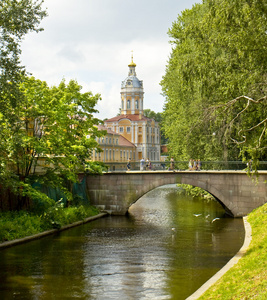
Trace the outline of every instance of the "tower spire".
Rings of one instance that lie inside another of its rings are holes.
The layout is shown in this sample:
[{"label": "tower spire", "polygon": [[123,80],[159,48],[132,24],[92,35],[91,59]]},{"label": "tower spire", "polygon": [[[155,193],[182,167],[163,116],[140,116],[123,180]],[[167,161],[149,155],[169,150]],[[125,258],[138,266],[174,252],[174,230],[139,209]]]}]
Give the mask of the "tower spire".
[{"label": "tower spire", "polygon": [[132,52],[131,57],[131,63],[127,66],[130,67],[136,67],[136,65],[133,61],[133,50],[130,52]]}]

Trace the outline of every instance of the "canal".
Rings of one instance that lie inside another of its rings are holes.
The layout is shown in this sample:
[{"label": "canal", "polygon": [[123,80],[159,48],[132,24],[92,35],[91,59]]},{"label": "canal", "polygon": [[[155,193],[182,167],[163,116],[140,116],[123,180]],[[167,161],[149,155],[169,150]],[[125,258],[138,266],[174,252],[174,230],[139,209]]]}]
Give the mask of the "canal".
[{"label": "canal", "polygon": [[45,300],[58,299],[154,299],[184,299],[190,295],[221,268],[242,246],[244,238],[244,229],[242,219],[234,219],[225,217],[223,208],[215,201],[204,199],[196,199],[178,195],[178,189],[174,184],[155,189],[141,198],[131,207],[127,216],[115,216],[102,218],[95,221],[36,241],[6,249],[0,250],[0,299],[41,299]]}]

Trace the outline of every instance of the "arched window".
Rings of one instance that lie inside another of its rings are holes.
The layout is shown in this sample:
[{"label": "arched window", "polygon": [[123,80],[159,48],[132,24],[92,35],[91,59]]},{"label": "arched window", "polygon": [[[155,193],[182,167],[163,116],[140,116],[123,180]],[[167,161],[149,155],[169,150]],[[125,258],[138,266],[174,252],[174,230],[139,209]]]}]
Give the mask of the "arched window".
[{"label": "arched window", "polygon": [[124,101],[122,99],[121,104],[122,111],[124,108]]},{"label": "arched window", "polygon": [[138,109],[139,109],[139,101],[137,100],[135,100],[135,108]]},{"label": "arched window", "polygon": [[127,100],[127,109],[130,109],[130,100]]}]

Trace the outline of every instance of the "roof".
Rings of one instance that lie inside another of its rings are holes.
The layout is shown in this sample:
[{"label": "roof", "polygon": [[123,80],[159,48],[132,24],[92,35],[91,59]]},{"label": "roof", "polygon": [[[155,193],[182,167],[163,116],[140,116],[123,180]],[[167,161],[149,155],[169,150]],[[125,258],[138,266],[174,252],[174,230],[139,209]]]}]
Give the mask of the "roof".
[{"label": "roof", "polygon": [[119,137],[118,146],[131,147],[132,149],[132,147],[136,148],[136,146],[121,135],[122,134],[117,133],[114,131],[108,128],[103,125],[99,125],[97,126],[99,130],[106,130],[108,134],[112,134],[117,136]]},{"label": "roof", "polygon": [[133,147],[136,148],[136,146],[132,143],[126,139],[126,138],[121,135],[119,137],[119,146]]},{"label": "roof", "polygon": [[129,119],[131,121],[153,121],[153,119],[151,119],[143,115],[139,119],[139,114],[130,114],[126,115],[121,115],[108,119],[104,121],[105,123],[108,122],[117,122],[123,119]]},{"label": "roof", "polygon": [[108,134],[110,134],[120,136],[120,134],[115,132],[115,131],[112,130],[108,128],[103,125],[99,125],[96,127],[100,130],[106,130]]},{"label": "roof", "polygon": [[143,84],[141,80],[140,80],[135,76],[131,75],[127,77],[126,78],[121,84],[121,88],[131,87],[138,88],[142,88]]}]

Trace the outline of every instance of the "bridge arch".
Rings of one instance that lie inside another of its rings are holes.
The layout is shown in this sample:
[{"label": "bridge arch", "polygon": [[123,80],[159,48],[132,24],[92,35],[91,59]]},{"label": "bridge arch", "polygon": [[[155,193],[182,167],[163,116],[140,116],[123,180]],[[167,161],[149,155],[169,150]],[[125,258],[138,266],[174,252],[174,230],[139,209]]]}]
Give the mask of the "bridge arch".
[{"label": "bridge arch", "polygon": [[194,176],[184,176],[181,180],[183,184],[188,184],[195,187],[198,187],[204,190],[213,196],[222,206],[225,210],[228,215],[233,216],[235,216],[234,215],[229,207],[231,207],[231,202],[229,201],[230,199],[224,196],[223,192],[219,190],[217,186],[210,183],[210,180],[203,180],[203,178]]},{"label": "bridge arch", "polygon": [[262,171],[258,178],[258,185],[242,171],[180,171],[176,172],[164,171],[149,171],[141,172],[133,171],[131,172],[109,172],[102,175],[87,176],[87,188],[91,203],[103,210],[107,211],[112,214],[125,214],[130,206],[138,200],[142,196],[154,188],[168,184],[174,184],[181,183],[188,184],[199,187],[213,195],[223,206],[227,213],[235,217],[240,217],[245,215],[257,207],[265,203],[267,198],[267,190],[266,186],[267,178],[267,172]]}]

